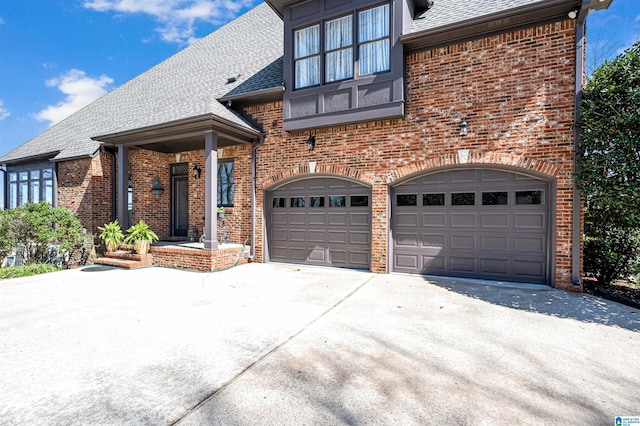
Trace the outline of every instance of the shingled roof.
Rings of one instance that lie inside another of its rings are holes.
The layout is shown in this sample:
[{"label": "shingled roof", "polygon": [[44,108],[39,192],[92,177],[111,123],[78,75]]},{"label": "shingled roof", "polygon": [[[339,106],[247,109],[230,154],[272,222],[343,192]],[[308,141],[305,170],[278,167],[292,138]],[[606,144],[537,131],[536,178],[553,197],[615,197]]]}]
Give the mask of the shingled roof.
[{"label": "shingled roof", "polygon": [[[282,68],[280,59],[283,53],[283,22],[266,4],[261,4],[248,12],[90,104],[0,158],[0,163],[9,163],[24,159],[33,158],[47,154],[56,161],[93,155],[99,148],[100,143],[91,139],[91,137],[147,127],[201,115],[212,114],[237,126],[252,128],[248,123],[217,100],[229,93],[239,94],[244,92],[282,86]],[[227,83],[230,75],[238,76],[235,82]]]},{"label": "shingled roof", "polygon": [[[209,114],[233,125],[258,131],[221,103],[219,99],[234,99],[249,93],[259,92],[280,87],[283,79],[283,21],[272,8],[263,3],[231,22],[97,100],[0,158],[0,164],[47,156],[56,161],[93,155],[99,149],[100,143],[90,138],[134,130]],[[541,9],[561,6],[565,8],[580,4],[580,0],[499,0],[493,1],[435,0],[431,8],[415,15],[410,31],[402,36],[407,46],[416,39],[429,40],[429,34],[446,32],[448,28],[471,26],[487,20],[532,8]],[[233,83],[227,82],[230,75],[238,76]],[[566,9],[558,9],[560,14]]]}]

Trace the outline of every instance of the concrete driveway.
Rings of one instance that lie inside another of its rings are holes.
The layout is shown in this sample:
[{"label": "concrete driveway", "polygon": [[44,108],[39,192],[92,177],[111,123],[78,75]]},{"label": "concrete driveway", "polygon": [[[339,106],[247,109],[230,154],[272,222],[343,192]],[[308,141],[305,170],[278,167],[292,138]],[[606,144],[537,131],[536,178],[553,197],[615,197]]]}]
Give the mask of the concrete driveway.
[{"label": "concrete driveway", "polygon": [[187,425],[224,424],[612,424],[617,415],[640,415],[640,313],[633,309],[587,295],[566,293],[539,286],[499,287],[476,282],[397,275],[377,275],[356,271],[274,264],[248,264],[224,272],[203,274],[158,268],[127,271],[94,267],[0,282],[0,424],[183,424]]}]

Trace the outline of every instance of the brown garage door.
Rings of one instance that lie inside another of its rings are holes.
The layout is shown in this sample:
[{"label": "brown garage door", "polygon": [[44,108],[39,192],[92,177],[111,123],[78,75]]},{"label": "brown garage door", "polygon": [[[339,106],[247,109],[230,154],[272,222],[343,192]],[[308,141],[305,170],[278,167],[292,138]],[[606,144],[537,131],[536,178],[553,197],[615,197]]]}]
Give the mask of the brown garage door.
[{"label": "brown garage door", "polygon": [[393,270],[399,272],[466,277],[537,283],[548,283],[549,199],[549,190],[547,182],[524,175],[503,171],[484,169],[462,169],[427,175],[392,188],[392,217],[391,226],[393,245]]},{"label": "brown garage door", "polygon": [[369,269],[371,253],[371,189],[355,182],[340,179],[324,177],[305,179],[290,183],[269,193],[268,233],[268,243],[270,260],[284,262],[365,269]]}]

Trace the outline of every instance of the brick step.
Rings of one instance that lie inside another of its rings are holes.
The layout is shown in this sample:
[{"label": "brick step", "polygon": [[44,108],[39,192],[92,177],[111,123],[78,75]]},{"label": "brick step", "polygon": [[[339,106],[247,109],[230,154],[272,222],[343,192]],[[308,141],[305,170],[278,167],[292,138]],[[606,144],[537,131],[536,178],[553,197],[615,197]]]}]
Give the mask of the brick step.
[{"label": "brick step", "polygon": [[106,252],[104,256],[108,258],[115,259],[128,260],[144,262],[151,262],[151,254],[142,255],[123,250],[118,250],[113,252]]},{"label": "brick step", "polygon": [[105,253],[105,257],[99,258],[95,260],[96,264],[106,265],[128,269],[134,269],[147,266],[152,266],[152,255],[148,254],[143,255],[132,253],[130,251],[119,250]]},{"label": "brick step", "polygon": [[126,269],[134,269],[152,265],[150,263],[133,260],[122,259],[103,257],[95,260],[94,263],[97,264],[118,267]]}]

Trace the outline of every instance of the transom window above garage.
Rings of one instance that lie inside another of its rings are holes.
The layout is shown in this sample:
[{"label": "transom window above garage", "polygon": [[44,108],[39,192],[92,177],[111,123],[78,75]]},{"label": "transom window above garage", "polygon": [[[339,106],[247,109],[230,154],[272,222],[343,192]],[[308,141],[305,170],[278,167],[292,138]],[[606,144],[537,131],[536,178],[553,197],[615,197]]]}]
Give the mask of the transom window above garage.
[{"label": "transom window above garage", "polygon": [[277,209],[282,208],[323,208],[327,207],[332,208],[361,207],[369,207],[370,198],[369,195],[330,195],[328,196],[321,195],[317,196],[295,196],[286,198],[284,197],[273,197],[271,203],[272,207]]},{"label": "transom window above garage", "polygon": [[413,193],[395,194],[395,207],[412,207],[416,206],[433,207],[442,207],[449,206],[456,207],[473,206],[480,205],[484,207],[515,205],[540,205],[544,204],[544,193],[540,190],[517,190],[513,191],[499,190],[494,191],[484,191],[480,192],[464,191],[454,191],[447,193],[441,192],[427,193],[417,194]]}]

